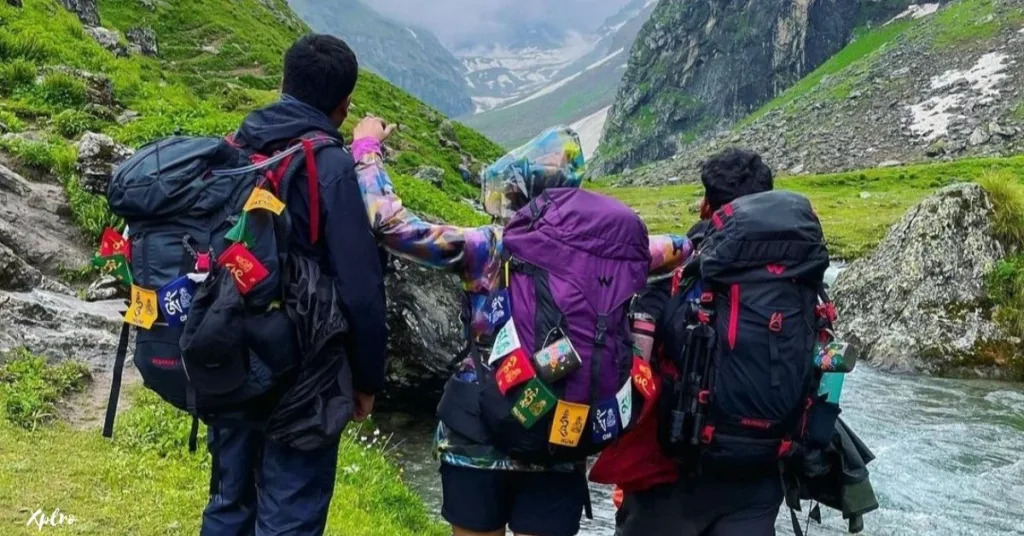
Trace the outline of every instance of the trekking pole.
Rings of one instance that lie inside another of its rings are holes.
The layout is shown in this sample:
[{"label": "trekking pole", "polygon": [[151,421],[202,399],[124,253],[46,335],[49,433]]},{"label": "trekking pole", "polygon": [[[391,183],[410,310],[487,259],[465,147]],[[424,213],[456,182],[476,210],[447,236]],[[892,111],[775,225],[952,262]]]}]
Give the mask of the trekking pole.
[{"label": "trekking pole", "polygon": [[690,390],[690,382],[694,367],[696,339],[694,327],[690,325],[687,329],[687,340],[681,361],[676,363],[680,381],[676,383],[675,388],[677,399],[672,411],[672,417],[670,433],[670,442],[674,445],[684,441],[683,432],[687,415],[686,409],[689,405],[687,400],[687,396]]},{"label": "trekking pole", "polygon": [[713,319],[713,311],[701,307],[700,322],[697,327],[700,343],[699,347],[701,352],[700,370],[694,386],[695,394],[692,403],[693,423],[690,444],[695,447],[699,445],[702,431],[707,415],[706,407],[709,401],[704,395],[705,391],[710,391],[710,377],[714,356],[716,332],[711,326]]}]

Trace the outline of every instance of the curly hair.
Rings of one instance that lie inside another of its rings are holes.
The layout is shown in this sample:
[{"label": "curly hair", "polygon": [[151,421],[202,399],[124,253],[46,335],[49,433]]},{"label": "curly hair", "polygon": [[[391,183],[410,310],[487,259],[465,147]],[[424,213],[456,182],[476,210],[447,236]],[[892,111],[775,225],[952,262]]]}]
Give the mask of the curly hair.
[{"label": "curly hair", "polygon": [[701,179],[705,189],[705,198],[711,210],[718,210],[722,206],[744,196],[773,190],[774,184],[774,172],[762,159],[759,154],[738,148],[730,148],[711,157],[702,164]]}]

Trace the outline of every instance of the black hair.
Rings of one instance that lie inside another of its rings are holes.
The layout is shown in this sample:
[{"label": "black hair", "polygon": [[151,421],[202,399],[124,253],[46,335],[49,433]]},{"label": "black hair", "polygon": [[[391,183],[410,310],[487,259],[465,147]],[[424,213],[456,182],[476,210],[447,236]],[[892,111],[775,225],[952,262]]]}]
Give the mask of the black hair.
[{"label": "black hair", "polygon": [[736,148],[730,148],[711,157],[702,164],[701,179],[705,189],[705,197],[712,210],[718,210],[722,206],[744,196],[773,190],[774,173],[757,153]]},{"label": "black hair", "polygon": [[355,52],[342,40],[333,36],[322,34],[309,34],[296,41],[285,54],[282,91],[328,115],[332,114],[354,90],[358,77],[358,64]]}]

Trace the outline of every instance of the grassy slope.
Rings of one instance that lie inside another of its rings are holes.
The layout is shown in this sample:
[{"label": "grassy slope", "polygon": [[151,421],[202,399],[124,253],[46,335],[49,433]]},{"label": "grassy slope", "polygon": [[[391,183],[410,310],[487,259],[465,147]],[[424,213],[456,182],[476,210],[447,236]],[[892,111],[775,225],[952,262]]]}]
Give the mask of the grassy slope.
[{"label": "grassy slope", "polygon": [[[836,257],[851,260],[870,252],[885,236],[889,228],[912,206],[943,186],[962,181],[977,181],[989,173],[1006,174],[1024,184],[1024,156],[1005,159],[975,159],[948,163],[885,169],[876,169],[831,175],[783,178],[776,182],[778,188],[799,192],[809,197],[820,215],[832,253]],[[700,184],[693,184],[648,188],[612,188],[609,181],[600,181],[593,187],[619,198],[639,211],[654,233],[685,233],[689,226],[697,220],[697,214],[691,210],[702,194]]]},{"label": "grassy slope", "polygon": [[[166,405],[141,392],[134,395],[133,406],[122,417],[113,442],[103,439],[98,430],[76,430],[61,422],[31,432],[0,421],[0,468],[0,533],[10,535],[38,533],[37,529],[23,526],[32,512],[41,507],[48,512],[57,508],[79,520],[67,531],[79,534],[197,534],[207,495],[209,456],[204,452],[191,455],[184,448],[189,421]],[[356,434],[347,434],[339,458],[339,471],[327,534],[354,536],[392,535],[397,536],[443,536],[446,530],[431,519],[418,497],[401,482],[400,471],[385,458],[379,447],[364,447]],[[177,447],[165,452],[144,442],[170,438]]]},{"label": "grassy slope", "polygon": [[[275,99],[284,48],[306,28],[299,23],[280,23],[260,0],[158,2],[156,13],[144,10],[136,0],[102,0],[99,5],[104,26],[123,30],[138,23],[153,26],[160,36],[161,58],[116,58],[85,35],[78,20],[52,0],[35,0],[18,10],[0,1],[0,121],[14,131],[30,133],[42,142],[6,141],[0,148],[15,156],[23,166],[53,173],[63,182],[79,225],[95,236],[110,220],[103,200],[82,192],[74,179],[75,139],[86,129],[103,132],[134,147],[181,129],[186,134],[221,135],[236,127],[249,109]],[[60,423],[29,432],[0,418],[0,534],[32,533],[23,526],[32,510],[57,508],[80,519],[70,532],[90,534],[196,534],[206,491],[208,460],[205,454],[191,456],[181,450],[188,423],[169,407],[143,395],[120,421],[115,442],[104,441],[96,430],[79,431]],[[477,193],[458,179],[459,154],[441,146],[437,133],[444,117],[369,72],[363,72],[355,94],[355,116],[370,112],[403,125],[391,145],[399,151],[392,167],[396,183],[408,206],[457,223],[474,224],[484,220],[460,201]],[[420,502],[400,481],[398,470],[377,450],[361,448],[350,438],[341,452],[338,485],[329,534],[360,535],[440,535],[445,532],[429,518]],[[48,66],[65,65],[109,75],[116,96],[127,108],[141,113],[143,118],[124,126],[84,111],[84,88],[80,82],[51,75],[35,80]],[[504,151],[480,135],[456,123],[456,136],[464,149],[483,162],[499,157]],[[407,176],[420,165],[434,165],[447,170],[444,187],[439,189]],[[219,48],[218,55],[199,51],[207,44]],[[350,134],[354,119],[342,129]]]},{"label": "grassy slope", "polygon": [[[76,18],[52,0],[39,0],[18,9],[0,3],[0,121],[17,130],[33,131],[44,143],[4,142],[4,148],[18,156],[23,164],[57,174],[64,182],[80,225],[93,235],[109,222],[101,201],[79,191],[73,179],[74,139],[85,129],[100,131],[134,147],[180,130],[187,134],[222,135],[234,129],[249,109],[275,100],[284,49],[306,28],[298,21],[280,22],[260,0],[205,1],[193,0],[160,3],[155,12],[146,11],[136,0],[106,0],[99,2],[103,25],[123,30],[135,25],[153,26],[160,38],[161,58],[116,58],[85,34]],[[406,176],[422,165],[438,166],[446,171],[444,188],[419,188],[416,196],[406,196],[411,209],[434,209],[433,214],[457,223],[474,224],[483,220],[458,200],[478,195],[474,189],[462,183],[458,170],[460,154],[441,146],[437,133],[445,117],[371,73],[364,71],[356,91],[354,115],[342,130],[349,134],[356,119],[369,112],[403,125],[391,144],[398,153],[392,169],[400,186],[413,180]],[[53,65],[65,65],[108,74],[113,84],[115,96],[129,109],[142,113],[141,119],[122,127],[112,120],[82,112],[81,83],[67,91],[45,79],[37,84],[35,75]],[[456,124],[456,134],[463,148],[484,163],[502,155],[502,149],[470,129]],[[200,49],[212,45],[220,52],[214,54]],[[276,4],[283,13],[290,13],[281,1]]]}]

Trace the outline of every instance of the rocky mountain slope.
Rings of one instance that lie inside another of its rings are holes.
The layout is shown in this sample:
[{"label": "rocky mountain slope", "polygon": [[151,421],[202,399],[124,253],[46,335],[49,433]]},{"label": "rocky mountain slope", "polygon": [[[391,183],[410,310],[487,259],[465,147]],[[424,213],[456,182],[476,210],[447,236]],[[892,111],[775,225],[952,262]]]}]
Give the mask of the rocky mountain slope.
[{"label": "rocky mountain slope", "polygon": [[511,50],[491,51],[490,56],[465,58],[480,114],[463,119],[466,123],[508,147],[516,146],[526,141],[542,129],[557,124],[572,124],[591,116],[590,130],[598,132],[598,137],[588,136],[583,147],[589,153],[595,151],[608,107],[612,104],[635,38],[657,4],[657,0],[633,0],[618,13],[608,18],[596,32],[559,49],[522,51]]},{"label": "rocky mountain slope", "polygon": [[357,54],[361,65],[377,73],[447,115],[460,116],[474,111],[462,64],[430,31],[423,28],[407,26],[391,20],[375,11],[360,0],[288,0],[291,7],[315,31],[336,35],[346,40]]},{"label": "rocky mountain slope", "polygon": [[616,173],[670,157],[706,132],[746,116],[822,64],[851,40],[858,25],[888,19],[910,3],[897,0],[778,0],[736,2],[728,0],[662,0],[639,36],[605,129],[600,170],[604,173]]},{"label": "rocky mountain slope", "polygon": [[960,0],[940,9],[937,4],[915,9],[905,17],[861,34],[855,41],[799,83],[733,127],[694,141],[670,159],[626,174],[625,181],[646,185],[672,179],[693,180],[700,159],[726,146],[741,145],[760,151],[779,172],[795,174],[842,171],[869,167],[948,160],[976,156],[1016,154],[1024,150],[1024,63],[1024,2],[1017,0]]},{"label": "rocky mountain slope", "polygon": [[[98,371],[111,367],[121,304],[114,289],[84,286],[96,276],[85,267],[103,227],[117,224],[101,195],[112,169],[137,146],[175,132],[220,136],[236,128],[248,110],[277,98],[283,51],[307,28],[281,0],[184,0],[172,2],[37,0],[18,7],[0,1],[0,209],[0,351],[22,346],[52,359],[81,358]],[[408,207],[430,217],[468,225],[486,222],[464,199],[478,197],[478,190],[464,181],[504,152],[481,135],[447,118],[366,70],[357,86],[353,118],[342,128],[347,134],[363,112],[402,122],[386,158]],[[462,335],[447,318],[436,319],[436,306],[459,295],[456,279],[441,273],[421,273],[397,263],[387,281],[392,295],[388,317],[394,326],[395,388],[390,394],[398,399],[420,396],[427,386],[404,378],[441,365],[423,359],[458,348]],[[430,176],[429,183],[412,175]]]}]

